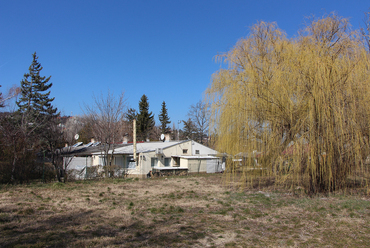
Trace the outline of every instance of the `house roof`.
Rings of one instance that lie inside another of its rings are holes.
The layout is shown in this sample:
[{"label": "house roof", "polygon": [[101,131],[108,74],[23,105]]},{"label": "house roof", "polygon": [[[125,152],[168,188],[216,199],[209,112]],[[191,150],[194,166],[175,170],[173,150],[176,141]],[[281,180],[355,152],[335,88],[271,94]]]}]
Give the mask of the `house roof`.
[{"label": "house roof", "polygon": [[[101,154],[107,145],[105,144],[100,144],[99,146],[89,147],[83,146],[73,147],[71,146],[60,149],[60,152],[62,156],[85,156],[93,154]],[[114,144],[115,149],[120,148],[123,146],[125,146],[128,144]]]},{"label": "house roof", "polygon": [[[183,143],[187,142],[190,140],[186,140],[184,141],[175,141],[161,142],[163,141],[155,142],[137,143],[136,145],[137,149],[137,153],[142,153],[155,151],[157,149],[163,149],[167,148]],[[133,154],[133,144],[130,144],[123,147],[118,148],[114,150],[114,154]],[[95,155],[99,155],[101,153],[92,153]],[[112,150],[110,150],[108,154],[112,154]]]}]

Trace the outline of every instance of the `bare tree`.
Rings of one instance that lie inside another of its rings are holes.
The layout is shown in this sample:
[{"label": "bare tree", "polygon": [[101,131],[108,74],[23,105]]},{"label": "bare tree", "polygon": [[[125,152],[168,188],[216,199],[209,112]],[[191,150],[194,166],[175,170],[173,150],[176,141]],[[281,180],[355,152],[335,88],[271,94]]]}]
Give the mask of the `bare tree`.
[{"label": "bare tree", "polygon": [[56,131],[61,131],[62,133],[63,140],[67,145],[66,147],[56,150],[52,161],[57,173],[58,181],[61,181],[61,173],[63,176],[64,182],[68,181],[68,167],[74,158],[72,153],[74,149],[72,145],[78,141],[75,138],[76,134],[79,134],[84,125],[85,121],[83,117],[77,116],[72,116],[70,117],[61,117],[68,119],[65,121],[61,121],[60,124],[56,129]]},{"label": "bare tree", "polygon": [[200,100],[195,105],[191,105],[190,109],[188,113],[188,117],[190,118],[196,129],[196,135],[195,139],[202,144],[207,143],[208,132],[209,122],[209,110],[206,104]]},{"label": "bare tree", "polygon": [[102,143],[102,152],[104,164],[103,165],[106,169],[106,176],[109,176],[110,169],[113,165],[112,163],[114,152],[114,144],[122,141],[123,135],[125,130],[124,129],[123,121],[124,121],[126,106],[126,100],[123,91],[119,96],[117,100],[114,96],[109,90],[108,93],[105,97],[102,93],[99,97],[93,96],[94,102],[92,106],[85,105],[85,110],[86,120],[91,124],[94,137]]},{"label": "bare tree", "polygon": [[72,117],[67,117],[68,119],[65,123],[63,129],[63,137],[65,142],[70,146],[74,143],[76,142],[75,135],[79,133],[84,126],[86,121],[83,117],[77,116],[70,116]]},{"label": "bare tree", "polygon": [[[5,102],[15,97],[19,94],[21,90],[20,87],[14,86],[12,87],[11,87],[7,94],[4,96],[0,91],[0,107],[5,107]],[[0,86],[1,88],[1,84]]]}]

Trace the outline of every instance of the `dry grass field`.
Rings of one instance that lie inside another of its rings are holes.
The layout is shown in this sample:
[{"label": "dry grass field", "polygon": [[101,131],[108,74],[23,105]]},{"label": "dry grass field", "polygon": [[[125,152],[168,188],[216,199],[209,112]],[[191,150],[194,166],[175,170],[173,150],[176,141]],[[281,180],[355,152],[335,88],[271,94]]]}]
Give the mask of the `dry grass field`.
[{"label": "dry grass field", "polygon": [[243,192],[234,190],[222,184],[222,174],[206,174],[194,176],[159,178],[135,180],[131,179],[111,179],[107,180],[71,182],[66,184],[58,183],[43,184],[39,183],[17,186],[0,186],[0,247],[248,247],[252,246],[263,247],[370,247],[370,199],[363,193],[348,195],[338,194],[334,195],[309,197],[304,195],[293,195],[287,191],[264,188],[249,190]]}]

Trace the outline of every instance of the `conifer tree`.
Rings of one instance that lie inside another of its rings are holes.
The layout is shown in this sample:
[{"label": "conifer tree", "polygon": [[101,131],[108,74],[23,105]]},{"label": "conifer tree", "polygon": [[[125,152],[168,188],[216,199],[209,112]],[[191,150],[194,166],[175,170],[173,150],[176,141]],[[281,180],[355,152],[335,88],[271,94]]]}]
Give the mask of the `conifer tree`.
[{"label": "conifer tree", "polygon": [[137,118],[137,113],[135,109],[131,108],[130,107],[127,111],[127,113],[125,115],[125,119],[129,122],[131,123],[133,120]]},{"label": "conifer tree", "polygon": [[147,96],[144,94],[141,98],[140,102],[139,103],[139,112],[137,116],[137,127],[138,139],[145,140],[149,138],[149,134],[155,124],[153,112],[149,112],[149,105]]},{"label": "conifer tree", "polygon": [[19,108],[16,114],[19,120],[19,124],[23,134],[26,139],[25,142],[26,147],[31,147],[34,149],[53,151],[56,149],[59,144],[62,137],[62,134],[60,129],[56,127],[58,123],[57,117],[59,116],[57,109],[53,107],[52,102],[55,98],[50,98],[50,89],[52,85],[50,81],[51,76],[47,77],[39,75],[43,68],[38,61],[38,58],[35,51],[33,55],[33,60],[29,68],[29,72],[24,74],[24,78],[21,82],[21,97],[16,103]]},{"label": "conifer tree", "polygon": [[55,98],[50,98],[50,89],[53,83],[49,82],[51,76],[47,77],[39,75],[43,68],[39,62],[35,51],[33,55],[33,60],[29,68],[29,73],[24,74],[24,78],[21,82],[21,95],[20,100],[16,102],[18,107],[19,107],[18,112],[20,114],[26,119],[28,123],[33,123],[33,127],[37,125],[39,130],[41,130],[50,123],[49,123],[53,118],[58,116],[57,109],[52,106],[52,102]]},{"label": "conifer tree", "polygon": [[162,104],[161,113],[160,111],[159,119],[161,123],[161,124],[160,128],[162,133],[165,133],[171,129],[168,126],[168,124],[172,123],[170,121],[170,119],[168,115],[168,110],[167,110],[165,101],[163,101]]},{"label": "conifer tree", "polygon": [[182,132],[182,136],[181,139],[189,139],[193,140],[197,131],[197,129],[193,121],[192,121],[190,117],[187,121],[183,120],[182,120],[184,127]]},{"label": "conifer tree", "polygon": [[47,155],[50,155],[54,165],[56,155],[56,148],[60,146],[62,135],[61,130],[57,127],[59,114],[52,104],[54,98],[50,98],[50,89],[52,85],[49,81],[51,77],[40,76],[40,73],[43,68],[39,62],[36,52],[32,55],[33,59],[28,72],[24,74],[24,78],[21,82],[20,93],[20,99],[16,102],[18,109],[14,114],[13,123],[14,121],[14,131],[11,136],[14,137],[10,143],[13,147],[12,162],[12,180],[17,180],[21,182],[28,177],[31,172],[35,170],[35,156],[38,152],[42,152]]}]

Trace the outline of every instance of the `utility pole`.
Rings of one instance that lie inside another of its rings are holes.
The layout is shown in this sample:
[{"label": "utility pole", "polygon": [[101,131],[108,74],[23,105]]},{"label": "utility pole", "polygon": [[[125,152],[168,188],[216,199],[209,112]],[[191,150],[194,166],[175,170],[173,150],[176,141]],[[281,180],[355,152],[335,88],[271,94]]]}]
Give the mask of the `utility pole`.
[{"label": "utility pole", "polygon": [[179,142],[179,125],[181,122],[181,120],[178,120],[178,124],[177,135],[177,139]]},{"label": "utility pole", "polygon": [[133,158],[135,162],[137,162],[136,153],[137,150],[136,145],[136,119],[133,119]]}]

